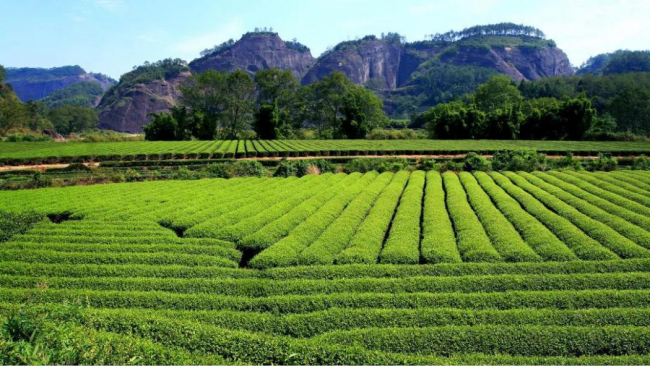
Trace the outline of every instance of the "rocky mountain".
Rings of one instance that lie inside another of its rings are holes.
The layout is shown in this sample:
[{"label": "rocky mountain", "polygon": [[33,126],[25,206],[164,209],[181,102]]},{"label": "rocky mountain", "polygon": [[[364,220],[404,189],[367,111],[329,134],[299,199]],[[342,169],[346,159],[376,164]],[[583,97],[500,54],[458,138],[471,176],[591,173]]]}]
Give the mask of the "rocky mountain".
[{"label": "rocky mountain", "polygon": [[573,75],[574,71],[565,53],[551,40],[547,40],[542,32],[534,28],[507,23],[473,27],[457,32],[432,35],[429,40],[409,43],[396,33],[389,33],[380,37],[368,36],[358,40],[342,42],[315,60],[307,47],[295,41],[284,41],[274,32],[250,32],[237,41],[230,40],[203,52],[201,57],[190,62],[182,71],[176,70],[145,78],[133,77],[133,71],[124,75],[119,84],[107,92],[99,105],[100,123],[103,127],[121,131],[140,132],[149,119],[147,115],[151,112],[164,111],[178,99],[177,85],[190,74],[213,70],[224,71],[245,70],[253,76],[257,71],[270,68],[289,70],[305,85],[315,82],[335,71],[342,72],[355,83],[373,89],[384,98],[387,112],[394,116],[404,118],[413,113],[471,91],[496,73],[504,73],[516,80],[533,80],[545,77]]},{"label": "rocky mountain", "polygon": [[99,113],[100,123],[100,128],[132,133],[140,133],[151,118],[150,113],[166,111],[177,102],[180,95],[178,85],[190,75],[189,69],[184,61],[168,59],[151,64],[147,63],[122,76],[119,83],[112,87],[106,92],[97,108]]},{"label": "rocky mountain", "polygon": [[398,84],[398,78],[402,55],[402,49],[401,44],[378,39],[372,35],[359,41],[344,42],[338,45],[331,51],[320,57],[317,62],[302,79],[302,84],[310,84],[319,80],[335,71],[343,72],[352,81],[357,84],[364,85],[371,82],[376,87],[382,89],[395,89]]},{"label": "rocky mountain", "polygon": [[403,43],[390,39],[379,39],[373,36],[369,36],[357,41],[345,42],[338,45],[331,51],[320,57],[316,63],[302,80],[303,85],[312,83],[335,71],[343,72],[355,83],[375,88],[392,90],[408,85],[414,73],[427,62],[433,59],[442,63],[458,66],[472,66],[489,68],[508,75],[517,81],[538,79],[542,77],[573,75],[574,71],[565,53],[550,41],[528,37],[471,37],[455,42],[429,42]]},{"label": "rocky mountain", "polygon": [[43,68],[7,68],[7,76],[6,83],[11,84],[15,92],[23,102],[31,100],[40,100],[46,97],[55,91],[63,89],[70,85],[82,82],[94,82],[99,84],[103,90],[107,90],[111,86],[117,82],[105,75],[94,73],[88,73],[82,68],[76,65],[51,68],[47,69]]},{"label": "rocky mountain", "polygon": [[209,50],[200,58],[193,60],[189,65],[192,72],[203,72],[207,70],[228,71],[243,70],[249,72],[252,76],[259,70],[274,68],[282,70],[290,70],[299,81],[304,76],[315,61],[308,48],[296,42],[285,42],[276,33],[268,32],[246,33],[241,39],[236,42],[231,41],[216,47],[213,51]]}]

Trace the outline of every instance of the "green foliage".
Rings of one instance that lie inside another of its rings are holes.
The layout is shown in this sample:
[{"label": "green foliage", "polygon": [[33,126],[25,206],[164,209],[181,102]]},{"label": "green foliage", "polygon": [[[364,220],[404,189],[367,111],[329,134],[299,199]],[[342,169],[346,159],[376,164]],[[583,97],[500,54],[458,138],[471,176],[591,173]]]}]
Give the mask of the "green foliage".
[{"label": "green foliage", "polygon": [[64,105],[78,105],[88,107],[94,107],[97,101],[104,93],[104,91],[99,83],[95,82],[82,82],[71,84],[62,89],[57,90],[48,95],[40,101],[43,103],[50,109],[60,107]]},{"label": "green foliage", "polygon": [[306,160],[290,160],[282,159],[280,162],[274,176],[279,177],[287,177],[294,176],[301,177],[308,174],[312,174],[316,171],[319,173],[323,173],[334,172],[335,166],[330,161],[322,159]]},{"label": "green foliage", "polygon": [[170,114],[164,113],[154,113],[150,122],[144,127],[145,139],[149,141],[167,141],[176,140],[177,122]]},{"label": "green foliage", "polygon": [[93,108],[74,105],[63,105],[63,106],[53,109],[48,112],[47,117],[55,127],[56,131],[62,134],[69,134],[75,132],[81,132],[87,130],[96,128],[99,121],[98,113]]},{"label": "green foliage", "polygon": [[641,156],[635,158],[634,157],[632,166],[634,170],[650,170],[650,158],[646,157],[645,155],[641,155]]},{"label": "green foliage", "polygon": [[469,152],[465,157],[463,161],[463,170],[471,172],[472,171],[487,171],[491,170],[492,166],[491,162],[487,159],[474,152]]},{"label": "green foliage", "polygon": [[588,160],[586,164],[585,169],[589,171],[610,171],[615,170],[618,163],[616,158],[612,157],[611,154],[605,154],[599,153],[598,159]]},{"label": "green foliage", "polygon": [[596,56],[589,58],[586,62],[582,64],[577,73],[580,75],[585,74],[599,75],[618,74],[634,72],[650,72],[650,51],[639,51],[619,50],[612,53],[600,54]]},{"label": "green foliage", "polygon": [[404,158],[361,158],[350,160],[345,166],[345,172],[359,172],[364,173],[372,171],[376,171],[381,173],[386,171],[395,172],[402,170],[408,170],[410,165],[409,161]]},{"label": "green foliage", "polygon": [[502,108],[520,103],[523,100],[521,94],[514,83],[511,78],[505,75],[492,76],[486,83],[484,83],[478,87],[474,96],[474,100],[478,108],[486,112],[489,112],[499,108]]},{"label": "green foliage", "polygon": [[16,213],[0,211],[0,242],[8,241],[10,238],[17,234],[23,234],[35,224],[43,219],[44,215],[31,211]]},{"label": "green foliage", "polygon": [[264,177],[269,175],[269,173],[261,163],[257,161],[238,161],[230,163],[212,164],[208,166],[208,170],[214,177],[225,178],[248,177]]},{"label": "green foliage", "polygon": [[538,153],[533,150],[503,150],[501,151],[496,151],[493,156],[492,161],[492,166],[494,170],[501,171],[524,171],[528,172],[538,170],[547,170],[547,159],[545,154]]}]

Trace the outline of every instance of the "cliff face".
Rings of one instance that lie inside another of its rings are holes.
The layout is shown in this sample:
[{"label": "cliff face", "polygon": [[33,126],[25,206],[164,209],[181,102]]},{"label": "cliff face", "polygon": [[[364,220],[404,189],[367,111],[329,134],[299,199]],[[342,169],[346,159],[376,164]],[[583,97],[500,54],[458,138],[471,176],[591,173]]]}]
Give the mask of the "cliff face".
[{"label": "cliff face", "polygon": [[196,73],[212,70],[232,72],[236,70],[243,70],[248,72],[253,76],[257,71],[272,68],[283,70],[290,70],[299,81],[315,61],[309,50],[300,50],[291,48],[276,34],[253,34],[246,35],[230,47],[210,55],[205,56],[190,62],[190,69]]},{"label": "cliff face", "polygon": [[103,98],[98,107],[100,122],[100,128],[132,133],[142,133],[144,127],[150,120],[149,113],[166,111],[178,101],[179,96],[178,85],[189,76],[190,72],[182,72],[176,76],[168,79],[158,79],[129,86],[117,86],[114,92],[117,97],[111,98]]},{"label": "cliff face", "polygon": [[343,72],[354,83],[364,85],[371,83],[373,87],[383,89],[395,89],[397,86],[399,70],[401,63],[402,49],[398,43],[392,43],[376,39],[336,49],[324,57],[320,58],[311,70],[305,76],[302,81],[303,84],[310,84],[319,80],[335,71]]},{"label": "cliff face", "polygon": [[477,47],[460,47],[456,53],[442,55],[441,60],[445,62],[458,66],[472,65],[491,68],[508,75],[517,81],[526,80],[535,80],[544,77],[573,75],[574,71],[566,55],[561,49],[551,46],[542,48],[520,47],[493,47],[488,50]]},{"label": "cliff face", "polygon": [[567,56],[562,50],[553,46],[534,47],[528,46],[479,46],[456,44],[443,46],[427,42],[403,45],[378,39],[358,41],[350,45],[343,44],[319,59],[302,80],[302,84],[310,84],[335,71],[342,72],[355,83],[364,85],[371,80],[374,88],[393,90],[407,84],[415,71],[425,62],[433,58],[438,58],[441,62],[458,66],[476,66],[489,68],[508,75],[517,80],[532,80],[551,76],[570,75],[574,73]]},{"label": "cliff face", "polygon": [[47,69],[27,68],[11,68],[7,70],[7,78],[6,83],[11,84],[15,92],[23,102],[31,100],[39,100],[44,98],[55,91],[63,89],[69,85],[84,82],[94,82],[99,83],[103,90],[106,90],[116,82],[104,75],[88,73],[79,66],[69,66],[64,67]]}]

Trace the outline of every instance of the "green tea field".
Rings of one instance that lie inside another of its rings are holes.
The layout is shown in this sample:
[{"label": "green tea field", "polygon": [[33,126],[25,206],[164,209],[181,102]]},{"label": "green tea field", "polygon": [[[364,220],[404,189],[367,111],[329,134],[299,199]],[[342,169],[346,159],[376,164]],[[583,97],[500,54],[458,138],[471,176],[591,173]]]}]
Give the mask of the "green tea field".
[{"label": "green tea field", "polygon": [[0,143],[0,162],[22,160],[29,162],[38,161],[52,162],[65,161],[166,159],[175,158],[234,158],[253,157],[316,156],[393,155],[399,154],[412,155],[450,154],[465,153],[471,151],[489,153],[499,150],[514,149],[531,149],[550,154],[561,154],[572,152],[578,155],[597,155],[597,152],[607,152],[619,155],[650,154],[650,142],[599,142],[577,141],[475,140],[220,140],[218,141],[169,141],[107,142],[93,143],[71,142],[67,143],[49,142]]},{"label": "green tea field", "polygon": [[[7,221],[0,228],[0,314],[29,304],[47,314],[47,328],[71,333],[60,348],[92,344],[84,359],[87,363],[406,364],[650,364],[650,174],[646,171],[584,172],[415,172],[306,175],[301,178],[245,178],[160,181],[9,191],[0,191],[0,212]],[[7,219],[24,212],[35,212],[39,218],[27,223]],[[0,351],[9,347],[0,339]]]}]

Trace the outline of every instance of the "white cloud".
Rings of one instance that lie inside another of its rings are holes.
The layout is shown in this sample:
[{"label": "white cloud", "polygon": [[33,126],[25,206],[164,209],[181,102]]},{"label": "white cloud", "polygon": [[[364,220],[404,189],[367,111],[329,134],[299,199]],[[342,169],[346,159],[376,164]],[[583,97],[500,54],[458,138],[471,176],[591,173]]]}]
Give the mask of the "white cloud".
[{"label": "white cloud", "polygon": [[205,49],[221,43],[231,38],[236,39],[240,37],[244,32],[244,27],[242,23],[239,19],[234,19],[223,25],[217,30],[204,34],[186,39],[176,43],[171,46],[171,51],[184,53],[187,56],[196,56],[201,51]]}]

